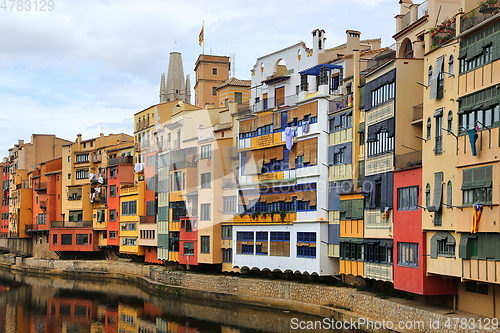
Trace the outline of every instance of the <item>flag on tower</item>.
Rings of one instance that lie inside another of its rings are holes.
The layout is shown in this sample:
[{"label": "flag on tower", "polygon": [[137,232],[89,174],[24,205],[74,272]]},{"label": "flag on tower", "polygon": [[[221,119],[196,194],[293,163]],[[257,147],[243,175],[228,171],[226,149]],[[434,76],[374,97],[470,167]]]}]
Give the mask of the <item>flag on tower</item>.
[{"label": "flag on tower", "polygon": [[199,44],[201,47],[204,40],[204,28],[203,26],[199,35]]}]

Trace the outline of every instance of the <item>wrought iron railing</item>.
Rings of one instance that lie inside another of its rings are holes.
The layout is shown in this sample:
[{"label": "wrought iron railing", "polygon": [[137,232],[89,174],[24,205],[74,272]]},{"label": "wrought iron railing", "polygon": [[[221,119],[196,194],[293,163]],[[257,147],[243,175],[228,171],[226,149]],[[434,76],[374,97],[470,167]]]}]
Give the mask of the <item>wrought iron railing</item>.
[{"label": "wrought iron railing", "polygon": [[93,221],[51,221],[50,223],[50,227],[53,228],[92,228],[93,226]]},{"label": "wrought iron railing", "polygon": [[418,151],[414,151],[406,154],[396,155],[395,158],[395,168],[397,169],[401,169],[419,166],[423,165],[422,164],[422,151],[420,150]]},{"label": "wrought iron railing", "polygon": [[461,16],[460,21],[460,34],[483,22],[490,19],[494,16],[498,15],[500,12],[500,8],[497,6],[496,1],[490,0],[474,8],[465,14]]},{"label": "wrought iron railing", "polygon": [[156,215],[152,216],[139,216],[139,224],[153,224],[157,223]]}]

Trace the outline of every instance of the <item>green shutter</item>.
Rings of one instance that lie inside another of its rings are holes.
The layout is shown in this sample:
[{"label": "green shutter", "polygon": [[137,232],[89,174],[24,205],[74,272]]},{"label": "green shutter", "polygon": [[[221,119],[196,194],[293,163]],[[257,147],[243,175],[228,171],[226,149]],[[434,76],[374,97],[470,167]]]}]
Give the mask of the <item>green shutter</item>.
[{"label": "green shutter", "polygon": [[359,109],[364,109],[365,107],[365,86],[362,86],[359,91]]},{"label": "green shutter", "polygon": [[352,219],[353,214],[352,209],[352,200],[347,200],[345,201],[346,203],[346,219]]},{"label": "green shutter", "polygon": [[470,252],[469,254],[467,243],[468,245],[468,238],[469,234],[463,233],[462,233],[459,245],[459,258],[466,259],[470,258]]}]

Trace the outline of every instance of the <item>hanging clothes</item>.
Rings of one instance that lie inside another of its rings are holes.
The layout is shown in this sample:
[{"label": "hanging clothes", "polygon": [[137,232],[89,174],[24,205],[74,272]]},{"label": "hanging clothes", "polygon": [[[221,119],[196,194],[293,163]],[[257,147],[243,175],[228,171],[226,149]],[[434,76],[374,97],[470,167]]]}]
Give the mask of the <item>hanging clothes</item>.
[{"label": "hanging clothes", "polygon": [[289,151],[291,149],[293,145],[293,141],[294,131],[291,127],[287,127],[286,129],[285,127],[285,135],[286,147]]},{"label": "hanging clothes", "polygon": [[303,133],[307,133],[309,129],[309,121],[305,121],[304,123],[303,121],[302,127],[302,131]]}]

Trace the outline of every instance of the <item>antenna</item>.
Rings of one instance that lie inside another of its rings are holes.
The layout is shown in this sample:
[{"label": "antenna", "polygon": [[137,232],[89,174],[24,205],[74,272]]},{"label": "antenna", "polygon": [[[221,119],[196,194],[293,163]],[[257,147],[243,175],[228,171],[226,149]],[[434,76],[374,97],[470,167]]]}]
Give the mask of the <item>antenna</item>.
[{"label": "antenna", "polygon": [[235,77],[235,53],[231,53],[230,56],[230,77]]}]

